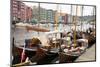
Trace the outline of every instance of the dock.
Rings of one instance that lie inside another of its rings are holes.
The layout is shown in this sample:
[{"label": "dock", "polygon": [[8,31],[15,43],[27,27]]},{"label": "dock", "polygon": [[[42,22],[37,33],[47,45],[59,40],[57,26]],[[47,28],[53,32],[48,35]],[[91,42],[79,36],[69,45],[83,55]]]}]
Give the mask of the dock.
[{"label": "dock", "polygon": [[76,62],[89,61],[95,61],[96,59],[96,53],[95,44],[92,45],[94,46],[92,46],[88,49],[87,49],[85,53],[84,53],[74,61]]}]

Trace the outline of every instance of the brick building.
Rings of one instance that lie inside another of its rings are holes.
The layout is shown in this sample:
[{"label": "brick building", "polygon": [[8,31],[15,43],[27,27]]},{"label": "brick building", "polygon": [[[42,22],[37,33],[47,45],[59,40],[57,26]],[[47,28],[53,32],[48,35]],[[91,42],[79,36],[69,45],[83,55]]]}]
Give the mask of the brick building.
[{"label": "brick building", "polygon": [[26,6],[25,9],[25,18],[26,22],[30,22],[32,18],[32,9],[30,7]]},{"label": "brick building", "polygon": [[30,22],[30,21],[32,18],[32,9],[33,8],[29,7],[22,2],[15,0],[11,0],[11,8],[12,12],[11,10],[12,14],[12,17],[13,21],[17,21],[26,22]]},{"label": "brick building", "polygon": [[66,15],[62,16],[62,20],[64,20],[64,24],[67,24],[68,22],[68,14],[64,14]]}]

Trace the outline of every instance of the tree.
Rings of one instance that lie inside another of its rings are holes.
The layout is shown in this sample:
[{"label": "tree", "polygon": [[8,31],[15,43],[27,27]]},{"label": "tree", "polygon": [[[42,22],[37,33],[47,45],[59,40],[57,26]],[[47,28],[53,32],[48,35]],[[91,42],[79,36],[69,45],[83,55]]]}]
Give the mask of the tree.
[{"label": "tree", "polygon": [[38,21],[36,21],[38,20],[33,18],[31,22],[34,24],[37,24]]}]

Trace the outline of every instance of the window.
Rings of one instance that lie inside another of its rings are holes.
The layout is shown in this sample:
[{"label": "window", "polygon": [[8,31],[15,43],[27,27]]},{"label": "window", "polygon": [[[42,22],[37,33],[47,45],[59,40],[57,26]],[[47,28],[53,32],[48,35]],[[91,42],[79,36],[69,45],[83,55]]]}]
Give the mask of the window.
[{"label": "window", "polygon": [[18,2],[18,11],[21,10],[21,2],[18,1],[17,4]]}]

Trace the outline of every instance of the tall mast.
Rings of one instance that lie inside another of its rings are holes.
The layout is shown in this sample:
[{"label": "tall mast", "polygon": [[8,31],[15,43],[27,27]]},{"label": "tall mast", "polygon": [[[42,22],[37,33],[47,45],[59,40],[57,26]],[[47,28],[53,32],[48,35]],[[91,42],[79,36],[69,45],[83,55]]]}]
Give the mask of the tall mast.
[{"label": "tall mast", "polygon": [[[83,17],[83,10],[84,6],[82,5],[81,13],[81,17]],[[84,20],[81,20],[81,32],[83,29],[82,30],[83,25],[82,27],[83,24],[82,21]]]},{"label": "tall mast", "polygon": [[95,20],[96,16],[95,18],[96,14],[95,15],[96,11],[94,10],[96,10],[94,6],[93,8],[93,12],[94,22],[93,28],[95,29],[95,24],[96,24]]},{"label": "tall mast", "polygon": [[57,12],[58,8],[58,4],[57,3],[57,8],[55,16],[55,30],[57,30],[58,18],[58,10]]},{"label": "tall mast", "polygon": [[76,14],[74,23],[75,27],[74,32],[74,47],[76,47],[76,29],[77,19],[78,9],[78,5],[76,5]]},{"label": "tall mast", "polygon": [[[58,16],[61,16],[60,19],[60,23],[62,23],[62,15],[61,10],[61,5],[60,7],[60,15]],[[61,28],[59,23],[59,25],[59,31]]]},{"label": "tall mast", "polygon": [[70,29],[71,31],[71,27],[72,19],[72,5],[71,3],[70,14]]},{"label": "tall mast", "polygon": [[[40,3],[38,3],[39,7],[38,5],[38,28],[40,24]],[[38,35],[39,37],[39,33],[38,31]]]}]

